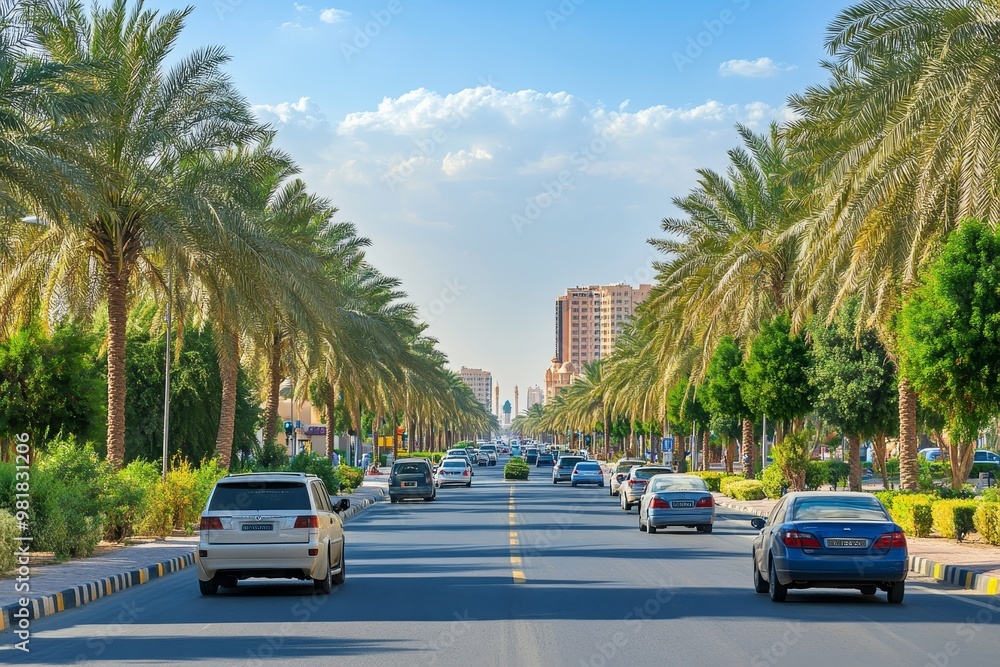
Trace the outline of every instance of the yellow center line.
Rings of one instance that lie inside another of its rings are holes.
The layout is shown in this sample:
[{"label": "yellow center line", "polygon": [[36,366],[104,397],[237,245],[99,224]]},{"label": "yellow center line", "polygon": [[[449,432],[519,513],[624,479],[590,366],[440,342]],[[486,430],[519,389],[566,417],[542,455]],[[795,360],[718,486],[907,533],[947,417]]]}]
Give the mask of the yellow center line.
[{"label": "yellow center line", "polygon": [[519,543],[516,528],[516,516],[514,496],[514,488],[510,488],[509,513],[509,522],[510,526],[509,537],[511,550],[510,555],[513,582],[516,584],[526,582],[526,578],[522,569],[523,565],[519,550]]}]

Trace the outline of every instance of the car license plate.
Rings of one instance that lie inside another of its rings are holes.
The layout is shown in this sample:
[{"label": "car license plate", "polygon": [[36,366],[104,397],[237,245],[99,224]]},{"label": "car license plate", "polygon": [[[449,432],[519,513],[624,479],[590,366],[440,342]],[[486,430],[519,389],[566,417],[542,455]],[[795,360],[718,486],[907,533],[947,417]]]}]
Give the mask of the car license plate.
[{"label": "car license plate", "polygon": [[863,548],[867,546],[867,539],[848,539],[832,538],[826,540],[826,545],[830,547],[851,548],[849,547],[859,548]]},{"label": "car license plate", "polygon": [[695,505],[693,501],[672,501],[672,507],[677,508],[691,508]]},{"label": "car license plate", "polygon": [[403,487],[414,487],[418,484],[414,481],[403,481],[402,484]]},{"label": "car license plate", "polygon": [[250,531],[254,532],[265,531],[273,531],[273,523],[244,523],[241,527],[241,531]]}]

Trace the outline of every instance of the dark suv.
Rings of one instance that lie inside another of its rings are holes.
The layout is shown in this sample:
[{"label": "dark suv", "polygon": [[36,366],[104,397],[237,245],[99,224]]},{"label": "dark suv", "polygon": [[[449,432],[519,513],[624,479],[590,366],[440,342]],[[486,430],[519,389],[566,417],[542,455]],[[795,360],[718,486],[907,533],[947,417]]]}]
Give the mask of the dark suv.
[{"label": "dark suv", "polygon": [[554,466],[555,463],[553,454],[545,452],[546,453],[539,453],[535,465],[536,467],[549,466]]},{"label": "dark suv", "polygon": [[426,501],[433,501],[436,497],[436,491],[433,481],[433,473],[430,462],[426,459],[418,458],[406,458],[395,461],[389,475],[389,490],[390,502],[394,503],[405,498],[422,498]]},{"label": "dark suv", "polygon": [[572,472],[576,463],[587,460],[582,456],[560,456],[557,461],[553,469],[553,473],[552,480],[555,485],[560,481],[571,481]]},{"label": "dark suv", "polygon": [[538,450],[534,448],[530,448],[525,450],[525,462],[530,465],[535,464],[538,458]]}]

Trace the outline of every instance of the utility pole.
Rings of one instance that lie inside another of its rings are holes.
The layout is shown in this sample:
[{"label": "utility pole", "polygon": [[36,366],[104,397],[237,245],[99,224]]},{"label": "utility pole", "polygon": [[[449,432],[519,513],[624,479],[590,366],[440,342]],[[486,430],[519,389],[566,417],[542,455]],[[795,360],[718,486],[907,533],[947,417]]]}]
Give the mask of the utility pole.
[{"label": "utility pole", "polygon": [[172,270],[168,263],[168,287],[165,322],[166,320],[166,327],[165,370],[164,422],[163,430],[162,461],[162,477],[166,479],[168,468],[169,446],[170,389],[170,362],[171,358],[170,343],[170,336],[172,324],[172,312],[171,308],[172,298]]}]

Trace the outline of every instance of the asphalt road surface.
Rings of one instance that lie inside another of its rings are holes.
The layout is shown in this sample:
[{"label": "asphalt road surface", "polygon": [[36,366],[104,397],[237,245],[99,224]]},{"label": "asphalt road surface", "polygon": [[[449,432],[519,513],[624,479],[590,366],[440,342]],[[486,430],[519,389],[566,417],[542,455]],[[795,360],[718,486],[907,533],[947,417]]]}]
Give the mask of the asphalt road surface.
[{"label": "asphalt road surface", "polygon": [[501,468],[478,468],[472,488],[441,489],[437,502],[379,503],[347,523],[347,582],[328,596],[314,595],[312,585],[266,580],[245,582],[212,598],[200,597],[193,568],[32,623],[31,653],[12,650],[13,635],[3,634],[0,664],[185,665],[342,665],[382,667],[397,665],[513,666],[696,665],[922,666],[995,665],[1000,655],[1000,600],[910,579],[903,605],[849,591],[791,591],[787,603],[775,604],[752,590],[749,550],[754,533],[746,516],[722,510],[710,536],[685,529],[647,534],[638,531],[636,510],[626,514],[604,488],[552,485],[550,469],[534,469],[529,482],[504,483]]}]

